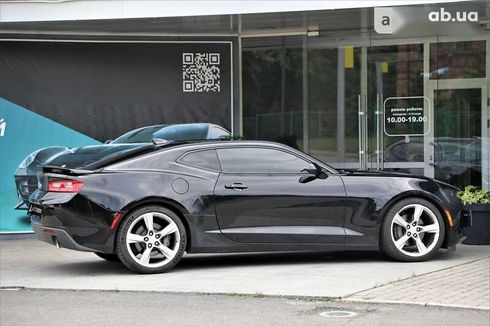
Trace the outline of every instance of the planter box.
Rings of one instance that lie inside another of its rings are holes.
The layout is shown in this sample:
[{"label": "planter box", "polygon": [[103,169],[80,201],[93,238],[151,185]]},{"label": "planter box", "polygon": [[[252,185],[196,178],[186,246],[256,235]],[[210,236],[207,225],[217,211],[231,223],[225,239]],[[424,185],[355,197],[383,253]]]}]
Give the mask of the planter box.
[{"label": "planter box", "polygon": [[471,225],[465,228],[464,231],[467,237],[463,242],[463,244],[480,245],[490,245],[490,204],[474,204],[472,205],[465,205],[464,209],[470,217]]}]

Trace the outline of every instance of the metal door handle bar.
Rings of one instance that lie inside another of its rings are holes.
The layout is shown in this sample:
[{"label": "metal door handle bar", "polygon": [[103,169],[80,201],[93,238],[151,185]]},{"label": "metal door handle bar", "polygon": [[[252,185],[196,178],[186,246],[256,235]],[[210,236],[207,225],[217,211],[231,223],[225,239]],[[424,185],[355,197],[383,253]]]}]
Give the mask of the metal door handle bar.
[{"label": "metal door handle bar", "polygon": [[247,186],[242,184],[243,183],[234,183],[230,185],[225,185],[225,188],[228,189],[239,190],[243,190],[248,188]]}]

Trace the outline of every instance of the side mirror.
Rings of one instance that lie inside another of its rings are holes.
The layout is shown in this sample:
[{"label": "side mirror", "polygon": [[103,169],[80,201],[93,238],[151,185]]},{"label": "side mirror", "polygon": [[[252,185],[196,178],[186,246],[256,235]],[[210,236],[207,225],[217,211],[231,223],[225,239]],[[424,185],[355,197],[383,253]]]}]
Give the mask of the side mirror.
[{"label": "side mirror", "polygon": [[103,143],[105,144],[109,144],[114,140],[107,140]]},{"label": "side mirror", "polygon": [[300,183],[307,183],[312,181],[318,178],[314,175],[310,174],[307,175],[301,176],[299,180]]},{"label": "side mirror", "polygon": [[323,170],[321,166],[320,166],[314,162],[311,163],[315,167],[312,169],[303,169],[302,172],[305,172],[309,174],[300,177],[299,182],[302,183],[307,183],[312,181],[316,179],[324,179],[328,178],[328,174]]},{"label": "side mirror", "polygon": [[328,174],[323,170],[323,168],[316,163],[314,162],[312,162],[316,170],[316,177],[320,179],[324,179],[328,178]]}]

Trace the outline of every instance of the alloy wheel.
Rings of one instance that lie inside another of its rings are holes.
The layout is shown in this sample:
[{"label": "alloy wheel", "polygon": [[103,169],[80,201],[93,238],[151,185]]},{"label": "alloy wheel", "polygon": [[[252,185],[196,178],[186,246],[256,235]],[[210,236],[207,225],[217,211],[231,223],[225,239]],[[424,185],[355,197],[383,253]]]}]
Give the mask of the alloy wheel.
[{"label": "alloy wheel", "polygon": [[127,249],[130,255],[135,262],[142,266],[152,268],[160,267],[165,265],[172,261],[179,251],[180,241],[181,236],[177,225],[168,215],[158,212],[147,212],[134,219],[128,229],[126,237],[126,243]]},{"label": "alloy wheel", "polygon": [[432,210],[425,206],[420,204],[410,204],[399,210],[395,215],[391,223],[391,237],[394,244],[397,249],[404,254],[413,257],[421,257],[431,252],[438,242],[440,235],[440,225],[436,216]]}]

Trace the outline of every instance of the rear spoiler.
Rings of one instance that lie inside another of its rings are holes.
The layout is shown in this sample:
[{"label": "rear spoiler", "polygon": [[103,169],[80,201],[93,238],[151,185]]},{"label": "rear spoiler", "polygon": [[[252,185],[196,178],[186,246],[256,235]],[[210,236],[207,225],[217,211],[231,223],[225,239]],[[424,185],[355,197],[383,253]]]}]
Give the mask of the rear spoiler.
[{"label": "rear spoiler", "polygon": [[53,166],[52,166],[47,165],[43,167],[43,172],[46,173],[50,173],[68,175],[74,175],[72,176],[80,175],[91,174],[95,172],[91,170],[76,169],[72,169],[63,167]]},{"label": "rear spoiler", "polygon": [[153,144],[149,144],[144,146],[135,148],[127,151],[121,152],[116,153],[100,160],[89,164],[84,167],[89,171],[100,169],[108,165],[116,163],[144,153],[153,151],[157,148]]}]

